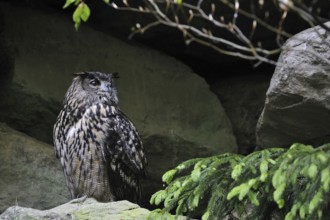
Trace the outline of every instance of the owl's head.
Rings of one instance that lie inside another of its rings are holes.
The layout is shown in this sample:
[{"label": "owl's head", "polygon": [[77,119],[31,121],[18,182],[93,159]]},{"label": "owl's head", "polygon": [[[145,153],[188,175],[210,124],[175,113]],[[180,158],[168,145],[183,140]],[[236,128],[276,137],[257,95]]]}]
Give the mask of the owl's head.
[{"label": "owl's head", "polygon": [[74,73],[75,77],[72,84],[67,92],[66,99],[71,98],[84,102],[86,104],[95,104],[101,102],[106,104],[117,105],[118,103],[117,89],[114,83],[115,78],[118,78],[118,73],[113,73],[91,72],[81,72],[79,73]]}]

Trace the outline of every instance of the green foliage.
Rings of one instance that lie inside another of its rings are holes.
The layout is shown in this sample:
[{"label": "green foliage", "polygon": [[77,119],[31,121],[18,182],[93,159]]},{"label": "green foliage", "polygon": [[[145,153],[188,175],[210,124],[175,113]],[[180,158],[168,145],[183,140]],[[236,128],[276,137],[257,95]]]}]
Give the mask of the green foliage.
[{"label": "green foliage", "polygon": [[90,16],[90,9],[86,3],[84,1],[80,0],[66,0],[66,2],[63,7],[63,9],[65,9],[74,4],[76,7],[76,8],[73,14],[73,22],[74,20],[76,30],[78,30],[79,27],[82,21],[86,22]]},{"label": "green foliage", "polygon": [[294,219],[324,219],[329,206],[330,194],[330,144],[315,148],[309,145],[295,144],[289,149],[273,148],[255,152],[245,157],[237,154],[226,154],[205,158],[190,159],[164,174],[163,180],[168,186],[164,189],[154,194],[150,200],[151,204],[163,204],[163,209],[154,211],[149,215],[150,219],[172,219],[171,215],[164,214],[174,210],[177,215],[193,215],[197,213],[201,215],[203,220],[210,219],[222,219],[226,217],[233,219],[268,219],[273,218],[289,220]]}]

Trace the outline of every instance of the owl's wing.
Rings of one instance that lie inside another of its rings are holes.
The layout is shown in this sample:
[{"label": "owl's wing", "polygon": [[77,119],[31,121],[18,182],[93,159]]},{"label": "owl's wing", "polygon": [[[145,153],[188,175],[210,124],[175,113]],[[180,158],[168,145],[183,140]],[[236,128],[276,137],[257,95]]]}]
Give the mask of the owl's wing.
[{"label": "owl's wing", "polygon": [[63,111],[60,111],[59,115],[58,115],[56,123],[54,124],[53,133],[53,141],[55,152],[56,157],[58,158],[62,158],[64,153],[64,141],[63,141],[65,138],[65,130],[64,125],[62,125],[63,122],[67,116],[65,111],[61,110]]},{"label": "owl's wing", "polygon": [[120,111],[116,115],[112,116],[112,119],[110,123],[109,140],[108,149],[107,147],[108,152],[113,159],[119,160],[134,172],[135,174],[144,175],[145,169],[147,162],[146,158],[144,154],[143,147],[139,136],[134,126],[125,114]]},{"label": "owl's wing", "polygon": [[141,188],[140,181],[141,177],[145,176],[145,169],[147,162],[146,158],[144,154],[143,147],[139,136],[132,122],[120,111],[116,109],[116,113],[108,116],[108,135],[106,140],[107,146],[104,150],[105,157],[109,167],[109,177],[112,188],[115,189],[114,193],[117,199],[126,199],[134,202],[138,202],[141,196]]}]

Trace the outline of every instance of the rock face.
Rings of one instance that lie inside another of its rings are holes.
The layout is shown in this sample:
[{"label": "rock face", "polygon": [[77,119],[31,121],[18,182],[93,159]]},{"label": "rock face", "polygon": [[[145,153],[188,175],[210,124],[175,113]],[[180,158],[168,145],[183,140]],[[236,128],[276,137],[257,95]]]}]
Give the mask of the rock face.
[{"label": "rock face", "polygon": [[[284,46],[285,49],[281,55],[270,85],[268,90],[264,109],[258,122],[257,133],[257,145],[262,148],[287,146],[295,142],[301,142],[314,144],[318,145],[323,143],[329,141],[330,129],[329,125],[330,121],[330,52],[330,35],[323,29],[318,26],[302,32],[289,39]],[[330,27],[330,23],[326,24]]]},{"label": "rock face", "polygon": [[[120,105],[123,110],[133,121],[143,136],[160,135],[172,137],[178,137],[205,147],[210,151],[219,153],[231,151],[236,152],[236,142],[232,132],[230,123],[221,105],[215,95],[210,92],[207,84],[186,66],[172,58],[150,49],[132,45],[100,32],[95,31],[84,25],[76,33],[70,18],[62,17],[50,10],[43,12],[26,8],[13,7],[9,4],[1,3],[4,22],[4,37],[5,43],[9,48],[10,56],[14,61],[12,72],[12,84],[20,88],[23,93],[39,97],[52,104],[49,111],[53,113],[56,108],[54,104],[62,102],[65,92],[72,80],[72,73],[87,70],[93,70],[109,72],[118,71],[121,77],[118,82]],[[12,110],[11,114],[4,112],[0,115],[0,121],[5,121],[16,128],[28,133],[29,124],[36,124],[55,121],[54,114],[48,114],[49,118],[41,118],[38,122],[26,119],[26,127],[17,125],[17,121]],[[42,127],[30,134],[51,143],[51,133]],[[0,106],[5,110],[10,104],[3,102]],[[37,110],[26,115],[26,117],[39,114]],[[42,129],[47,132],[49,139],[42,133]],[[21,102],[27,102],[30,100],[26,99]],[[50,126],[44,124],[44,128]]]},{"label": "rock face", "polygon": [[0,209],[0,213],[10,206],[17,205],[42,209],[50,208],[68,201],[69,195],[60,165],[55,156],[52,146],[43,143],[14,130],[0,122]]},{"label": "rock face", "polygon": [[255,149],[256,145],[255,131],[258,120],[264,105],[266,92],[269,86],[270,77],[255,75],[257,76],[237,77],[227,80],[222,81],[212,85],[212,90],[219,98],[231,122],[238,146],[238,153],[245,154],[251,153]]},{"label": "rock face", "polygon": [[[107,203],[99,203],[95,200],[91,198],[87,198],[84,202],[70,202],[54,208],[49,210],[42,211],[34,209],[15,206],[8,208],[4,213],[0,215],[0,219],[6,220],[10,220],[39,219],[47,219],[52,220],[58,219],[65,220],[78,219],[76,220],[94,219],[129,220],[133,220],[146,219],[146,217],[150,212],[149,210],[142,208],[135,204],[131,203],[127,201],[111,202]],[[180,217],[178,219],[182,220],[188,218]]]},{"label": "rock face", "polygon": [[57,101],[51,100],[46,100],[42,98],[39,94],[30,94],[24,91],[22,86],[14,83],[5,86],[5,88],[0,89],[0,121],[8,124],[15,128],[16,130],[25,132],[30,136],[37,138],[39,140],[52,144],[52,132],[54,123],[57,116],[60,110],[61,103]]}]

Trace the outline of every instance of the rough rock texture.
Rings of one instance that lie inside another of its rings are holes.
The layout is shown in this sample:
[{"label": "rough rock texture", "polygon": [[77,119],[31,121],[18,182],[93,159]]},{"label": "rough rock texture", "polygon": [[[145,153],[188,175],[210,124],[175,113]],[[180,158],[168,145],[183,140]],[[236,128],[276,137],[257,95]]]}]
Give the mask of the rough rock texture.
[{"label": "rough rock texture", "polygon": [[0,121],[10,125],[17,130],[27,133],[30,136],[35,137],[39,140],[52,144],[52,132],[54,123],[57,116],[60,110],[61,103],[53,100],[46,100],[42,98],[39,94],[30,94],[23,91],[24,87],[14,83],[4,88],[0,89]]},{"label": "rough rock texture", "polygon": [[[289,39],[284,46],[286,48],[281,55],[270,85],[268,90],[264,109],[258,123],[257,132],[257,145],[261,148],[287,146],[295,142],[301,142],[319,145],[330,140],[329,136],[330,134],[330,68],[330,33],[319,27],[315,27],[302,32]],[[330,27],[330,23],[326,24]]]},{"label": "rough rock texture", "polygon": [[[0,219],[5,220],[45,219],[53,220],[57,219],[66,220],[77,219],[75,220],[97,219],[126,220],[135,220],[146,219],[146,217],[150,211],[146,209],[142,208],[135,204],[127,201],[123,201],[104,203],[99,203],[95,200],[91,198],[87,198],[83,203],[71,202],[61,205],[52,209],[42,211],[34,209],[15,206],[8,208],[4,213],[0,215]],[[177,218],[181,220],[188,218],[182,217]]]},{"label": "rough rock texture", "polygon": [[[186,66],[172,58],[150,49],[132,45],[100,32],[95,31],[84,25],[77,33],[74,29],[71,18],[62,17],[51,11],[41,11],[25,8],[13,7],[5,3],[0,3],[4,19],[4,38],[11,52],[14,62],[12,83],[21,87],[23,92],[34,95],[38,94],[42,99],[54,103],[62,101],[66,90],[71,82],[73,72],[87,70],[94,70],[110,72],[115,71],[121,72],[118,82],[120,105],[123,110],[135,123],[140,133],[147,136],[158,134],[165,136],[176,136],[205,147],[214,152],[236,152],[236,142],[232,132],[230,123],[221,105],[215,95],[211,93],[205,81],[196,75]],[[56,119],[52,116],[46,121],[53,121]],[[12,115],[10,121],[15,122],[16,118]],[[46,119],[42,119],[37,123],[43,123]],[[47,142],[51,141],[51,134]],[[29,128],[23,131],[28,132]]]},{"label": "rough rock texture", "polygon": [[69,196],[63,174],[59,164],[54,154],[52,146],[43,143],[14,130],[2,123],[0,123],[0,213],[10,206],[17,205],[42,209],[50,208],[68,201]]},{"label": "rough rock texture", "polygon": [[[59,160],[55,156],[53,147],[12,129],[0,122],[0,213],[10,206],[16,204],[23,206],[39,209],[43,209],[50,208],[68,201],[69,195],[60,164]],[[182,161],[196,157],[208,156],[210,152],[206,149],[195,144],[176,137],[171,138],[158,135],[153,135],[146,137],[142,137],[146,150],[146,154],[148,158],[147,178],[142,181],[143,192],[141,206],[151,208],[149,201],[153,193],[163,188],[163,184],[161,178],[164,172],[172,168],[177,165]]]},{"label": "rough rock texture", "polygon": [[252,152],[256,146],[255,132],[257,123],[264,106],[266,92],[269,86],[270,77],[257,75],[255,76],[249,76],[237,77],[221,81],[212,85],[212,90],[219,98],[231,122],[238,146],[238,152],[242,154],[247,154]]}]

